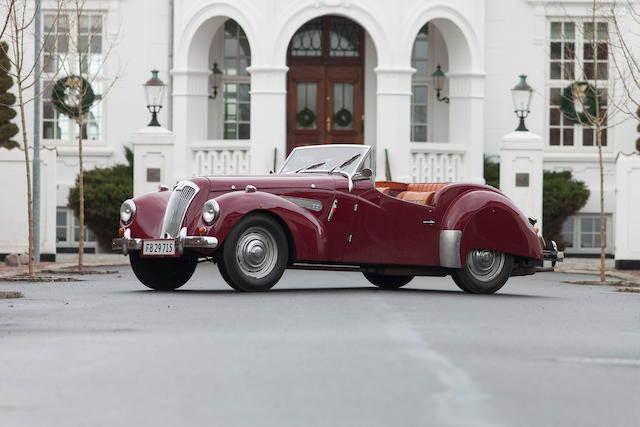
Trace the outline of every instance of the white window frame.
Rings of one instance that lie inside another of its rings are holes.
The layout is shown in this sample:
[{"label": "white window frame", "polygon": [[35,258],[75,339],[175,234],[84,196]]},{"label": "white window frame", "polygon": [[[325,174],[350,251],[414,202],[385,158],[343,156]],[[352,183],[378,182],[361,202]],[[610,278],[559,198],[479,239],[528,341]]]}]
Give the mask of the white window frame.
[{"label": "white window frame", "polygon": [[[432,124],[430,119],[431,115],[430,113],[432,105],[430,101],[431,100],[430,91],[432,88],[431,74],[429,71],[432,67],[429,58],[432,51],[432,38],[428,35],[431,30],[428,23],[424,25],[427,26],[427,77],[419,77],[416,72],[412,75],[411,86],[410,111],[410,141],[413,143],[426,143],[432,141]],[[414,120],[414,106],[418,105],[422,106],[424,104],[414,104],[416,86],[417,87],[426,87],[426,102],[424,105],[426,109],[426,119],[425,123],[416,123]],[[414,138],[414,125],[422,125],[426,126],[426,141],[416,141]],[[414,48],[416,39],[420,33],[418,33],[414,39],[411,52],[411,65],[414,66]]]},{"label": "white window frame", "polygon": [[[56,212],[56,248],[69,249],[78,249],[79,245],[79,240],[75,240],[75,228],[79,226],[79,221],[70,208],[66,207],[57,207]],[[85,240],[84,245],[85,249],[91,248],[95,251],[97,248],[97,242],[93,233],[85,224],[85,234],[84,236]],[[58,241],[58,229],[64,227],[66,241]],[[66,224],[61,226],[58,222],[58,214],[63,212],[66,216]]]},{"label": "white window frame", "polygon": [[[592,21],[592,17],[578,16],[548,16],[545,30],[546,34],[545,69],[546,84],[545,89],[545,149],[552,152],[591,153],[597,153],[598,148],[594,138],[594,144],[590,146],[583,146],[583,125],[573,124],[573,145],[550,145],[550,116],[551,88],[563,89],[575,81],[586,81],[593,85],[595,80],[584,80],[578,77],[574,80],[558,79],[551,79],[550,69],[551,65],[551,27],[553,22],[572,22],[575,26],[575,36],[574,41],[575,45],[574,60],[574,76],[582,77],[583,67],[579,64],[583,64],[584,24]],[[606,81],[606,89],[610,92],[612,83],[611,75],[612,71],[611,58],[609,53],[607,62],[608,66],[607,79],[598,79],[598,88],[603,90]],[[607,145],[602,147],[603,152],[608,153],[613,152],[613,134],[612,129],[605,129],[607,141]],[[599,22],[607,22],[602,20],[596,20],[596,27]],[[610,41],[611,29],[608,28]],[[560,121],[563,120],[561,111]]]},{"label": "white window frame", "polygon": [[[599,220],[600,216],[599,213],[579,213],[568,218],[567,221],[573,221],[573,242],[574,246],[567,246],[564,251],[569,254],[600,254],[600,246],[593,248],[582,248],[582,238],[581,219],[588,218]],[[613,254],[613,224],[612,215],[608,213],[605,213],[605,254]],[[564,231],[564,223],[563,225],[563,233]],[[597,231],[599,232],[599,227]]]},{"label": "white window frame", "polygon": [[[44,104],[50,100],[43,95],[39,100],[41,109],[41,116],[39,125],[41,138],[44,144],[57,146],[62,145],[77,145],[79,127],[75,121],[55,111],[55,120],[45,119],[44,114]],[[91,75],[94,92],[96,96],[96,100],[91,109],[98,108],[100,112],[98,121],[100,125],[100,137],[96,139],[83,139],[83,144],[94,146],[105,145],[107,140],[105,122],[106,103],[101,97],[102,87],[106,79],[104,50],[106,38],[106,14],[104,10],[85,9],[83,15],[88,17],[101,16],[101,41],[102,61],[99,72],[95,76]],[[65,135],[68,137],[54,138],[45,138],[44,131],[44,122],[59,123],[61,118],[67,130],[61,130],[61,136]],[[58,80],[64,77],[69,70],[62,69],[56,74],[43,72],[40,78],[42,82],[41,85],[44,89],[51,81],[50,87],[44,92],[51,92],[53,84]],[[77,24],[74,11],[69,10],[59,12],[69,17],[70,33],[75,37],[77,33]],[[43,10],[41,24],[41,34],[46,35],[47,30],[44,17],[48,15],[55,15],[57,11]],[[67,51],[65,62],[71,64],[70,69],[74,71],[77,67],[77,57]],[[67,41],[67,50],[71,50],[71,43]],[[90,120],[85,120],[85,126],[89,125]]]}]

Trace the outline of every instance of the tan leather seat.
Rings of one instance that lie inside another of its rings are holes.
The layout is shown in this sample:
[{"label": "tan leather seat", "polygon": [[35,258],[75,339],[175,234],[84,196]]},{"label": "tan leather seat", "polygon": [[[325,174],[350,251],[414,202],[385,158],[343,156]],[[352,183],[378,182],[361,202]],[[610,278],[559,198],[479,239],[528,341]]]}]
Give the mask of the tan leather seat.
[{"label": "tan leather seat", "polygon": [[422,192],[435,192],[439,190],[450,183],[412,183],[408,184],[406,189],[407,191]]},{"label": "tan leather seat", "polygon": [[407,201],[425,205],[432,205],[433,201],[436,191],[405,191],[398,194],[397,198]]}]

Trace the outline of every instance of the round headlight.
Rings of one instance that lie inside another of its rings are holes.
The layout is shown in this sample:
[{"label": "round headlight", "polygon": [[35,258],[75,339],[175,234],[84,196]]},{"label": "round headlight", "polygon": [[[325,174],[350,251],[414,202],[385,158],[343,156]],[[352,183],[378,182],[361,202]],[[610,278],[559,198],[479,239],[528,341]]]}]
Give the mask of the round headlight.
[{"label": "round headlight", "polygon": [[129,199],[122,203],[120,210],[120,218],[125,225],[130,224],[135,216],[136,212],[136,206],[133,200]]},{"label": "round headlight", "polygon": [[220,210],[219,206],[216,200],[210,199],[203,205],[202,212],[202,217],[205,223],[209,224],[209,225],[213,223],[219,216]]}]

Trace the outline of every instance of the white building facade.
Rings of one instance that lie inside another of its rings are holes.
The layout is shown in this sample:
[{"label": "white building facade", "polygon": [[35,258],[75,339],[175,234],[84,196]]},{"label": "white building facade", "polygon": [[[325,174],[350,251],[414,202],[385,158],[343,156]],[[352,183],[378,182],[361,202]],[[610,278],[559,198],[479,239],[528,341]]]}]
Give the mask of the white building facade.
[{"label": "white building facade", "polygon": [[[86,7],[90,22],[85,31],[97,60],[102,62],[103,86],[93,87],[97,94],[118,77],[108,92],[92,109],[87,129],[87,167],[108,165],[124,161],[122,145],[131,145],[135,133],[149,121],[142,86],[156,67],[169,90],[158,120],[174,134],[162,137],[156,149],[147,136],[135,166],[150,188],[192,175],[262,173],[278,168],[292,148],[307,144],[358,142],[375,147],[377,178],[385,179],[387,168],[395,181],[460,181],[483,182],[483,156],[499,156],[501,138],[517,126],[510,90],[523,72],[535,90],[527,127],[542,138],[544,170],[572,170],[574,177],[587,183],[592,195],[580,213],[565,224],[565,238],[571,245],[567,252],[599,253],[599,167],[593,131],[564,121],[558,106],[559,91],[575,80],[590,80],[595,66],[600,84],[613,85],[615,72],[606,51],[589,53],[584,42],[585,32],[597,31],[606,47],[607,22],[599,22],[592,31],[588,25],[590,1],[500,0],[264,0],[125,0],[88,1]],[[78,174],[74,140],[77,128],[52,110],[47,96],[41,101],[42,113],[40,128],[42,145],[58,147],[58,248],[73,246],[73,217],[66,207],[68,191]],[[628,119],[607,130],[604,151],[607,252],[613,253],[617,153],[635,151],[636,123]],[[445,73],[445,86],[438,94],[431,76],[438,66]],[[214,64],[222,73],[214,98]]]}]

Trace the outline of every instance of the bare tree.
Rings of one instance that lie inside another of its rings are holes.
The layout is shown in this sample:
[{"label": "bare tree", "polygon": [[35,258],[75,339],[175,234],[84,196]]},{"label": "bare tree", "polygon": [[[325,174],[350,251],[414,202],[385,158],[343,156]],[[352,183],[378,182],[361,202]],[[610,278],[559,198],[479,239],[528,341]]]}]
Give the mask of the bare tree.
[{"label": "bare tree", "polygon": [[[17,105],[20,116],[20,124],[23,148],[25,155],[25,161],[27,188],[28,241],[29,261],[29,276],[34,277],[34,266],[33,217],[33,206],[28,137],[26,126],[26,119],[25,106],[29,103],[38,99],[43,93],[32,93],[35,82],[41,78],[40,73],[36,71],[36,65],[43,56],[43,49],[35,53],[35,60],[31,61],[31,52],[29,46],[33,40],[31,29],[34,22],[36,10],[30,8],[28,0],[5,0],[4,8],[7,14],[6,34],[9,41],[10,50],[9,55],[10,64],[9,69],[4,70],[16,81]],[[55,5],[55,24],[62,6],[62,0],[56,0]],[[46,44],[47,40],[43,40],[42,47]],[[45,61],[51,60],[50,56]]]},{"label": "bare tree", "polygon": [[[83,262],[85,228],[84,223],[84,185],[83,142],[88,136],[87,130],[92,121],[91,116],[91,108],[94,102],[99,102],[106,95],[117,80],[117,75],[106,82],[102,73],[105,61],[109,56],[115,44],[114,39],[105,43],[102,37],[102,28],[104,24],[101,15],[91,15],[85,12],[85,6],[86,0],[71,0],[69,7],[64,13],[69,19],[69,55],[71,60],[66,63],[64,71],[67,76],[65,83],[65,88],[74,108],[65,109],[61,111],[76,122],[78,131],[77,135],[79,168],[78,179],[79,201],[78,217],[79,223],[79,237],[78,270],[82,271],[84,267]],[[92,86],[99,82],[102,89],[99,95],[94,94]]]}]

